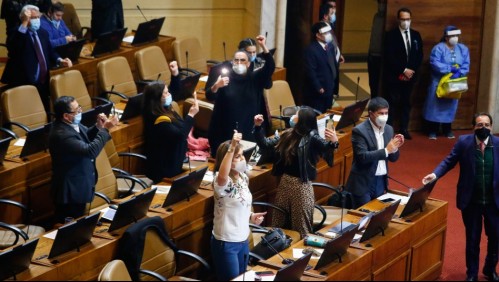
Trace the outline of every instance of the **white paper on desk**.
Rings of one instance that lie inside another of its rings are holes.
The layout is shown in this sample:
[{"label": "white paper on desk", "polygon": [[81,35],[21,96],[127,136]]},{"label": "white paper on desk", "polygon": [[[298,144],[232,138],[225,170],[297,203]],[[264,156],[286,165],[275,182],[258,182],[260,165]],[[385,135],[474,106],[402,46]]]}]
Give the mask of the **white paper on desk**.
[{"label": "white paper on desk", "polygon": [[256,271],[250,270],[245,273],[240,275],[230,281],[255,281],[255,276],[256,276],[255,272]]},{"label": "white paper on desk", "polygon": [[383,199],[391,198],[395,200],[396,201],[400,199],[401,200],[400,204],[402,205],[406,205],[408,201],[409,197],[396,194],[391,193],[387,193],[382,195],[377,198],[379,200],[385,200]]},{"label": "white paper on desk", "polygon": [[22,138],[19,138],[14,144],[14,146],[18,146],[23,147],[25,144],[26,139]]},{"label": "white paper on desk", "polygon": [[153,185],[152,184],[151,189],[157,188],[156,193],[157,194],[168,194],[170,190],[171,186],[169,185]]},{"label": "white paper on desk", "polygon": [[49,239],[55,240],[55,238],[57,234],[57,231],[59,230],[55,230],[53,231],[48,233],[42,236]]},{"label": "white paper on desk", "polygon": [[205,76],[201,76],[199,79],[199,81],[207,82],[208,78],[208,75],[203,75]]},{"label": "white paper on desk", "polygon": [[206,181],[213,182],[214,178],[214,175],[212,171],[209,170],[208,169],[203,177],[203,181]]},{"label": "white paper on desk", "polygon": [[[293,257],[294,259],[298,259],[305,255],[303,252],[304,249],[298,248],[293,248]],[[319,259],[320,257],[321,256],[316,256],[314,253],[311,257],[311,259]],[[323,253],[324,249],[320,249],[314,248],[315,250],[321,254]]]},{"label": "white paper on desk", "polygon": [[105,220],[111,221],[113,220],[116,212],[116,210],[108,207],[105,208],[99,211],[102,213],[102,218],[107,219]]},{"label": "white paper on desk", "polygon": [[132,35],[130,36],[128,36],[124,37],[122,41],[126,43],[131,43],[133,42],[134,36]]}]

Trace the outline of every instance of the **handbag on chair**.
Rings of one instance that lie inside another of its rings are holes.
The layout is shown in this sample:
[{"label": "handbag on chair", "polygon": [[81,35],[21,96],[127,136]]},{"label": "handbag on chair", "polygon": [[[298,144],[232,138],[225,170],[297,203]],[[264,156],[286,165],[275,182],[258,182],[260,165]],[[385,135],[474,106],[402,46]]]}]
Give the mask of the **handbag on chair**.
[{"label": "handbag on chair", "polygon": [[285,235],[281,228],[274,228],[270,230],[269,229],[267,234],[263,235],[261,240],[252,250],[252,252],[265,259],[269,258],[276,254],[276,252],[281,252],[287,248],[291,245],[292,239]]}]

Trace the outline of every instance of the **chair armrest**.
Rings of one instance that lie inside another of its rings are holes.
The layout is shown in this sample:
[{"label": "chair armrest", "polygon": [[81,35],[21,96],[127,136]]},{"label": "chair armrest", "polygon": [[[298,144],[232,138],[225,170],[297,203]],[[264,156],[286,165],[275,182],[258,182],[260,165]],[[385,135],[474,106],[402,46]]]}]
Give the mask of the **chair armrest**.
[{"label": "chair armrest", "polygon": [[253,202],[252,205],[259,206],[271,207],[272,208],[281,212],[287,216],[289,214],[285,210],[277,206],[270,203],[264,202],[263,202],[255,201],[257,202]]},{"label": "chair armrest", "polygon": [[19,137],[16,133],[11,130],[6,128],[0,127],[0,132],[4,132],[5,133],[10,137],[14,139],[18,139]]},{"label": "chair armrest", "polygon": [[210,59],[206,61],[207,63],[207,64],[211,65],[215,65],[221,63],[221,62],[217,60]]},{"label": "chair armrest", "polygon": [[201,264],[202,264],[206,271],[211,272],[211,267],[204,259],[197,255],[188,251],[182,250],[179,249],[177,253],[191,258],[197,261]]},{"label": "chair armrest", "polygon": [[30,217],[32,213],[32,210],[31,210],[25,205],[16,201],[5,199],[0,199],[0,204],[5,204],[17,207],[21,209],[23,213],[24,217],[24,222],[28,223],[29,225],[30,221]]},{"label": "chair armrest", "polygon": [[101,104],[113,103],[109,100],[101,97],[91,97],[92,102],[93,101],[97,101],[103,103]]},{"label": "chair armrest", "polygon": [[190,74],[195,75],[200,73],[200,72],[194,69],[188,68],[179,68],[179,74],[186,76],[188,76]]},{"label": "chair armrest", "polygon": [[122,152],[117,154],[119,155],[117,156],[122,157],[133,157],[138,158],[143,160],[147,160],[147,157],[141,154],[128,152]]},{"label": "chair armrest", "polygon": [[323,188],[328,189],[334,192],[339,193],[340,191],[341,190],[329,184],[320,182],[312,182],[312,186],[317,186]]},{"label": "chair armrest", "polygon": [[112,170],[115,174],[116,175],[126,175],[131,176],[132,174],[124,170],[119,168],[114,168],[113,166]]},{"label": "chair armrest", "polygon": [[25,125],[21,123],[12,121],[11,122],[7,122],[3,125],[9,126],[13,126],[12,125],[19,127],[25,131],[28,132],[30,131],[29,127],[28,127]]},{"label": "chair armrest", "polygon": [[313,231],[315,232],[322,228],[323,225],[325,221],[327,216],[327,212],[326,211],[322,206],[315,204],[314,207],[320,211],[322,215],[322,219],[318,225],[314,227],[313,226]]},{"label": "chair armrest", "polygon": [[138,183],[144,189],[146,189],[148,187],[146,183],[142,180],[133,176],[120,174],[115,177],[118,178],[127,179],[132,181],[132,184],[130,188],[125,195],[126,196],[132,194],[136,183]]},{"label": "chair armrest", "polygon": [[269,231],[269,230],[262,226],[251,223],[249,223],[250,228],[252,228],[252,233],[268,233]]},{"label": "chair armrest", "polygon": [[111,199],[104,194],[99,192],[94,192],[94,195],[104,200],[107,204],[111,204],[112,200],[111,202]]},{"label": "chair armrest", "polygon": [[139,269],[139,273],[141,273],[152,277],[160,281],[169,281],[165,277],[155,272],[149,270],[143,269]]},{"label": "chair armrest", "polygon": [[2,222],[0,222],[0,228],[3,228],[11,231],[15,234],[16,238],[13,244],[13,246],[17,244],[19,240],[19,237],[22,237],[26,242],[29,238],[28,236],[25,232],[18,228],[12,225]]},{"label": "chair armrest", "polygon": [[249,262],[251,262],[256,265],[257,262],[261,260],[263,261],[266,259],[250,251],[249,254]]},{"label": "chair armrest", "polygon": [[113,91],[105,91],[101,93],[101,96],[105,99],[109,100],[110,95],[114,95],[118,96],[123,99],[128,100],[129,97],[119,92]]}]

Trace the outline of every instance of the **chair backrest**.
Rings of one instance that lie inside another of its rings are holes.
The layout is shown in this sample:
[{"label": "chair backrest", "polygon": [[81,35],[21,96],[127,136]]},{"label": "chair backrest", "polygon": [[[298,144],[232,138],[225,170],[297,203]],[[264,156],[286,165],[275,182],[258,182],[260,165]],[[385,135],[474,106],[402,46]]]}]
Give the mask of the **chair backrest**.
[{"label": "chair backrest", "polygon": [[135,53],[135,59],[140,81],[141,80],[157,80],[159,74],[159,79],[163,81],[167,84],[169,84],[171,79],[171,74],[168,63],[161,48],[157,46],[150,46],[140,50]]},{"label": "chair backrest", "polygon": [[[176,265],[175,254],[174,250],[170,248],[158,234],[155,229],[149,229],[146,233],[144,248],[143,252],[141,265],[140,269],[147,269],[155,272],[167,278],[174,276],[176,272]],[[141,281],[146,280],[151,280],[149,276],[141,275]]]},{"label": "chair backrest", "polygon": [[[118,198],[117,180],[114,174],[109,160],[105,150],[102,150],[96,159],[96,167],[98,174],[98,180],[95,187],[95,192],[99,192],[105,195],[111,199],[115,199]],[[106,204],[103,200],[98,197],[94,197],[94,199],[91,204],[90,208],[93,209],[100,207]]]},{"label": "chair backrest", "polygon": [[[71,3],[63,3],[64,7],[64,9],[63,20],[66,25],[72,34],[76,36],[77,38],[81,38],[86,37],[84,38],[91,39],[90,30],[88,27],[84,27],[82,26],[75,8],[73,4]],[[87,33],[83,34],[83,29],[87,29]]]},{"label": "chair backrest", "polygon": [[[271,116],[281,116],[280,110],[290,106],[295,106],[295,102],[290,88],[288,82],[284,80],[276,80],[270,89],[264,89],[264,96]],[[272,132],[279,128],[285,128],[281,120],[272,120]]]},{"label": "chair backrest", "polygon": [[89,94],[84,80],[82,75],[80,71],[76,70],[70,70],[65,72],[51,77],[50,82],[51,95],[52,103],[58,98],[62,96],[67,96],[69,95],[75,97],[84,112],[92,108],[92,101]]},{"label": "chair backrest", "polygon": [[[174,56],[180,67],[194,69],[202,73],[207,73],[207,61],[203,50],[199,41],[196,37],[187,37],[183,38],[177,38],[173,43]],[[187,63],[186,52],[188,52],[188,61]]]},{"label": "chair backrest", "polygon": [[[195,119],[194,128],[194,135],[197,137],[208,137],[208,131],[211,118],[213,111],[214,105],[211,103],[199,100],[198,99],[199,111],[194,118]],[[187,115],[190,108],[194,102],[194,98],[189,98],[184,101],[183,109],[184,115]]]},{"label": "chair backrest", "polygon": [[122,260],[113,260],[106,264],[102,270],[101,271],[98,277],[98,281],[132,281],[127,269],[126,266]]},{"label": "chair backrest", "polygon": [[[35,86],[28,85],[21,86],[12,88],[2,93],[1,98],[2,102],[3,122],[18,122],[27,126],[32,129],[45,125],[47,122],[47,114],[45,110],[39,94]],[[18,136],[25,136],[27,132],[14,126],[12,129]]]},{"label": "chair backrest", "polygon": [[[119,92],[127,96],[135,96],[137,93],[137,87],[135,83],[131,69],[126,58],[122,56],[116,56],[99,62],[97,66],[98,70],[99,87],[101,92],[113,90],[114,91]],[[115,103],[119,102],[120,98],[114,95],[110,95],[109,100]]]}]

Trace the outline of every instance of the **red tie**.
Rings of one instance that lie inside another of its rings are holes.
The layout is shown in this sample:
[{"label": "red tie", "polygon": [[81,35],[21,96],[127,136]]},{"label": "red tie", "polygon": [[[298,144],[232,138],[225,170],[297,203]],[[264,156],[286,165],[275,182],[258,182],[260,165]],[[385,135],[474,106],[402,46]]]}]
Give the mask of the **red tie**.
[{"label": "red tie", "polygon": [[35,33],[32,33],[34,49],[35,49],[36,54],[39,64],[39,80],[37,80],[41,83],[44,83],[47,75],[47,68],[45,60],[42,53],[41,46]]},{"label": "red tie", "polygon": [[484,155],[484,151],[486,146],[484,142],[482,140],[480,143],[480,150],[482,153],[482,155]]}]

